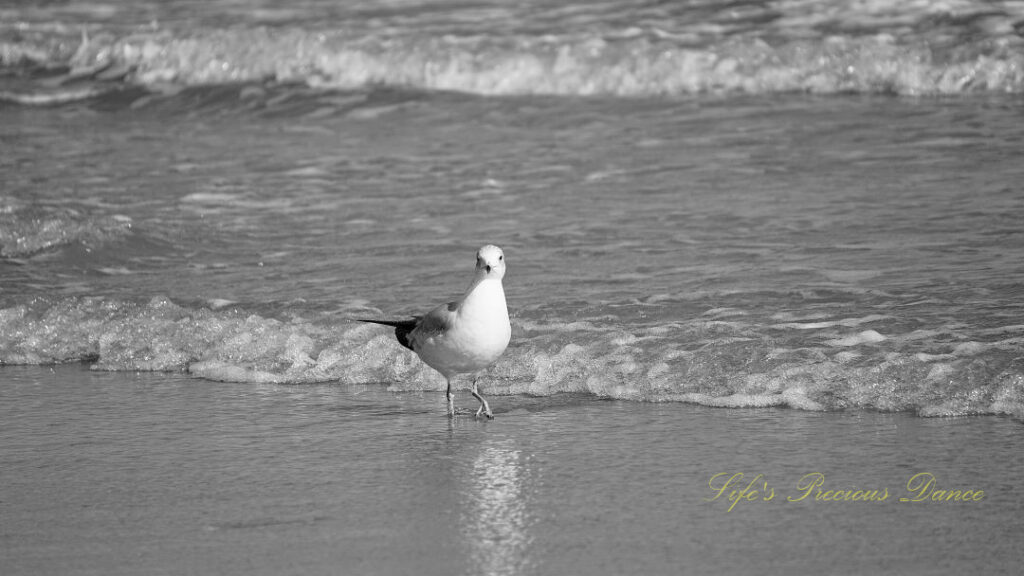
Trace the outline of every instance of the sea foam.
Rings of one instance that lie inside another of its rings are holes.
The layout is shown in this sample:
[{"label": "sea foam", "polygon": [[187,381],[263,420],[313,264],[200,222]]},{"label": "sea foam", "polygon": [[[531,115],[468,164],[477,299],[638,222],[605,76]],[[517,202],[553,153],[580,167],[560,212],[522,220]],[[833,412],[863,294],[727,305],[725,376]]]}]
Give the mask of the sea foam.
[{"label": "sea foam", "polygon": [[1009,34],[972,40],[965,35],[966,45],[951,49],[932,42],[928,36],[896,38],[887,32],[809,37],[797,34],[768,41],[760,36],[723,36],[696,43],[665,34],[588,32],[508,35],[361,35],[349,30],[309,30],[295,26],[259,27],[197,28],[185,32],[159,28],[124,34],[107,32],[90,36],[68,29],[21,30],[15,38],[0,39],[0,65],[68,66],[67,82],[50,78],[45,87],[0,91],[0,97],[28,104],[92,97],[125,82],[160,90],[169,85],[213,85],[272,81],[340,89],[359,89],[375,86],[451,91],[485,95],[543,95],[641,97],[720,93],[766,94],[784,92],[932,95],[986,92],[1020,92],[1024,87],[1024,56]]},{"label": "sea foam", "polygon": [[[1024,363],[1001,350],[999,342],[963,346],[940,362],[901,351],[871,351],[889,341],[865,338],[866,352],[846,357],[830,357],[829,347],[818,350],[785,350],[753,336],[741,338],[704,333],[673,330],[660,336],[613,327],[591,329],[577,322],[574,330],[544,329],[542,324],[514,322],[515,340],[501,359],[481,376],[479,382],[489,394],[524,394],[538,396],[571,393],[622,400],[659,402],[678,401],[721,407],[787,407],[805,410],[837,410],[855,408],[916,412],[925,416],[1006,413],[1024,418]],[[388,331],[356,322],[326,318],[273,318],[232,306],[217,309],[182,306],[160,296],[145,302],[86,298],[39,299],[0,309],[0,364],[90,363],[94,369],[122,371],[185,371],[208,380],[294,384],[331,381],[346,385],[377,383],[392,390],[444,390],[444,379],[396,342]],[[468,378],[455,382],[458,388],[468,387]]]}]

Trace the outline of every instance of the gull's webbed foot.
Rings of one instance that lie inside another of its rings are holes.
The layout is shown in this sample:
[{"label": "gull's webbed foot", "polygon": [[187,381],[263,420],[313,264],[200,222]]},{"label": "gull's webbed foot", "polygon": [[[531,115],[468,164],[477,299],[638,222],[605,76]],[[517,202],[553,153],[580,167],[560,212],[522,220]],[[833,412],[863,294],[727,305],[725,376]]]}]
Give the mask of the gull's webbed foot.
[{"label": "gull's webbed foot", "polygon": [[475,418],[480,418],[481,415],[485,415],[489,419],[493,419],[493,414],[486,402],[481,399],[482,403],[475,414]]},{"label": "gull's webbed foot", "polygon": [[493,414],[486,401],[479,392],[477,386],[476,381],[474,378],[472,389],[472,395],[481,403],[474,417],[478,418],[482,415],[486,415],[487,419],[493,419]]}]

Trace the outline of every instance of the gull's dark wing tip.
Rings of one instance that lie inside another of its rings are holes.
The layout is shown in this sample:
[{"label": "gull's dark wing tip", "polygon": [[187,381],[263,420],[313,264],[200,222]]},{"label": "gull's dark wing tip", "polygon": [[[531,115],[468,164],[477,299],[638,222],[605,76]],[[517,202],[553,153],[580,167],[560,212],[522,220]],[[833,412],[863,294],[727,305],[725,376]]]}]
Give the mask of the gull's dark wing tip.
[{"label": "gull's dark wing tip", "polygon": [[417,317],[412,319],[396,321],[392,320],[356,319],[361,322],[373,323],[393,327],[395,328],[395,335],[400,344],[409,349],[414,350],[409,337],[410,333],[416,328],[421,318]]}]

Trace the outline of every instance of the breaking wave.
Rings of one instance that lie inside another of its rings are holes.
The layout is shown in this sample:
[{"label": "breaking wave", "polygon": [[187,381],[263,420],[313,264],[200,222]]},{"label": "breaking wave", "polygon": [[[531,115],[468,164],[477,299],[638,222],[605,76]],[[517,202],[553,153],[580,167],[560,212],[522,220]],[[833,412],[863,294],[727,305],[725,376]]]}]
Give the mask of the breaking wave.
[{"label": "breaking wave", "polygon": [[[488,394],[547,396],[562,393],[583,393],[603,398],[658,402],[686,402],[725,407],[785,406],[808,410],[838,410],[853,408],[916,412],[927,417],[1002,413],[1024,418],[1024,358],[1018,357],[1021,326],[996,329],[988,342],[965,342],[940,355],[902,350],[909,343],[942,335],[919,333],[886,336],[860,325],[878,319],[842,320],[823,326],[771,326],[771,330],[837,330],[849,336],[829,341],[823,346],[783,347],[777,339],[752,337],[739,323],[706,318],[687,326],[671,324],[631,329],[583,322],[546,324],[515,319],[513,343],[499,362],[479,378]],[[383,383],[393,390],[444,390],[444,379],[399,345],[387,329],[347,320],[294,316],[282,319],[219,304],[185,307],[160,296],[144,303],[89,297],[41,299],[0,309],[0,364],[49,364],[67,362],[90,362],[94,369],[120,371],[184,371],[209,380],[295,384],[318,382]]]},{"label": "breaking wave", "polygon": [[0,65],[34,71],[0,89],[0,99],[27,104],[57,103],[94,96],[132,84],[160,91],[168,86],[263,82],[302,83],[316,87],[350,89],[380,86],[463,92],[484,95],[554,95],[624,97],[675,96],[706,93],[881,93],[918,96],[975,93],[1018,93],[1024,90],[1024,51],[1020,50],[1021,39],[1009,20],[990,34],[970,36],[958,30],[956,42],[935,40],[936,33],[900,36],[881,29],[805,37],[794,32],[777,38],[767,34],[722,36],[706,41],[640,28],[608,33],[480,35],[368,35],[340,29],[312,30],[297,26],[218,28],[199,28],[185,32],[157,28],[121,33],[105,30],[87,32],[62,26],[28,27],[0,35]]}]

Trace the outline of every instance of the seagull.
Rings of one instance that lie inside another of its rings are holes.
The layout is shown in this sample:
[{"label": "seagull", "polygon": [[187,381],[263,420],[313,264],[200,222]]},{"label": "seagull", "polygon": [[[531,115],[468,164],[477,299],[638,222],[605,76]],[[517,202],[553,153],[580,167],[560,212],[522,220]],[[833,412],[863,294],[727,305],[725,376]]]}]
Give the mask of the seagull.
[{"label": "seagull", "polygon": [[[480,247],[476,255],[475,276],[465,294],[455,301],[437,306],[425,315],[399,321],[363,319],[359,321],[394,327],[396,336],[400,344],[416,353],[423,362],[443,375],[447,382],[447,413],[450,418],[456,415],[450,381],[458,374],[475,373],[491,365],[501,356],[510,341],[511,329],[502,282],[506,268],[502,250],[493,244]],[[481,403],[475,416],[494,417],[487,401],[480,395],[475,376],[472,385],[472,395]]]}]

